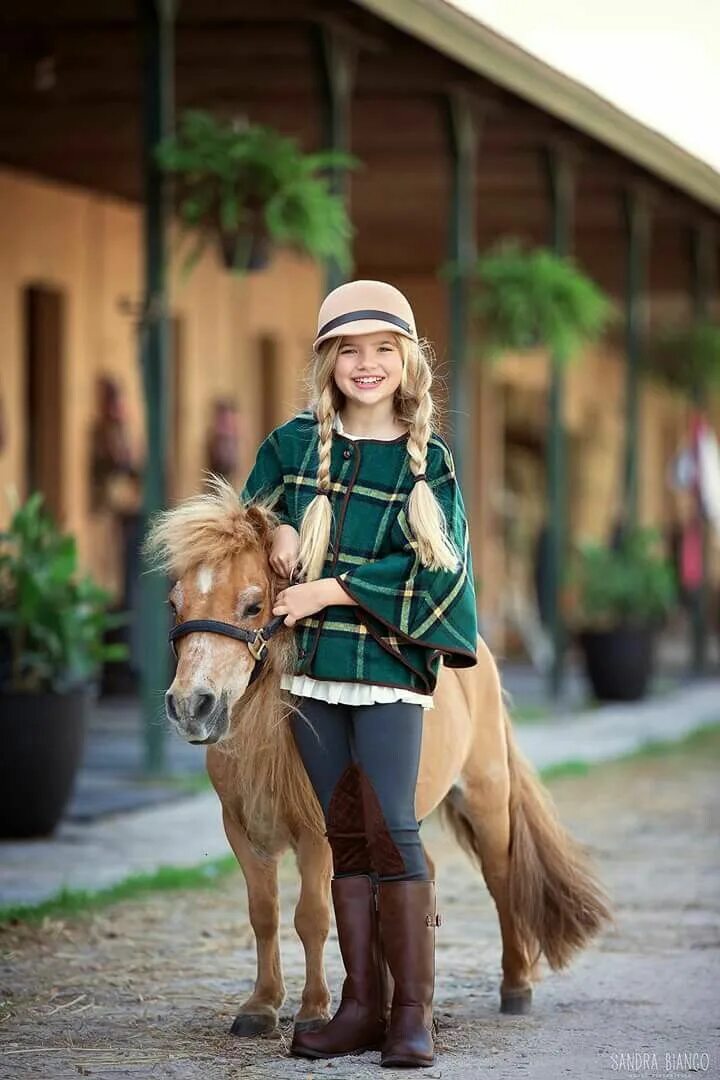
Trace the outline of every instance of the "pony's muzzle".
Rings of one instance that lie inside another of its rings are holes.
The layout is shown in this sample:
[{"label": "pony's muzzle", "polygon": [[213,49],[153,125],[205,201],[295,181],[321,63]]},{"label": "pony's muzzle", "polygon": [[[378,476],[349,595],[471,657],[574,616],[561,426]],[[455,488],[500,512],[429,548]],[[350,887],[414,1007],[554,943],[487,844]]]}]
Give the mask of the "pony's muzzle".
[{"label": "pony's muzzle", "polygon": [[227,724],[227,711],[221,698],[209,689],[200,687],[185,696],[169,691],[165,694],[166,713],[168,718],[188,741],[195,743],[210,743],[215,742],[224,735]]}]

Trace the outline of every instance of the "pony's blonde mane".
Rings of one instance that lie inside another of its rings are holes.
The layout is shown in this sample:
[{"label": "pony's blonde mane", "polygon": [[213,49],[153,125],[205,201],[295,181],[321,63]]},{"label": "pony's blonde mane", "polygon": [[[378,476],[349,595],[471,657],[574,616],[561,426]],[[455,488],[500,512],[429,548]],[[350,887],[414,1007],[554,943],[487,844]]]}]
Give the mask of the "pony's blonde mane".
[{"label": "pony's blonde mane", "polygon": [[160,513],[154,518],[144,545],[144,551],[155,568],[178,578],[183,576],[193,567],[203,564],[215,567],[249,548],[262,549],[279,520],[267,501],[258,500],[251,505],[243,505],[232,485],[223,477],[210,473],[206,481],[208,490],[187,499],[171,509]]},{"label": "pony's blonde mane", "polygon": [[[301,523],[298,561],[307,582],[321,577],[330,540],[332,511],[329,498],[332,437],[336,414],[342,407],[345,398],[332,376],[343,338],[339,337],[323,343],[314,357],[308,381],[312,407],[318,418],[318,455],[317,494],[307,507]],[[434,431],[435,403],[431,394],[434,354],[428,341],[415,342],[402,335],[392,334],[403,361],[401,382],[394,396],[393,409],[397,420],[407,425],[409,434],[407,449],[413,476],[426,472],[428,443]],[[417,543],[421,564],[432,569],[457,569],[460,558],[448,533],[445,515],[431,487],[422,480],[414,483],[407,501],[407,519]]]},{"label": "pony's blonde mane", "polygon": [[[324,833],[322,812],[301,761],[289,725],[289,716],[297,710],[290,695],[280,688],[281,673],[294,671],[297,656],[295,634],[280,631],[270,642],[264,670],[234,707],[229,736],[213,748],[226,756],[232,791],[239,799],[249,836],[265,834],[280,818],[295,827],[302,826]],[[216,567],[251,549],[258,551],[258,562],[268,581],[270,600],[274,600],[279,582],[266,557],[278,519],[265,499],[243,505],[233,487],[223,478],[210,473],[207,484],[209,490],[188,499],[155,517],[143,549],[156,567],[180,579],[200,564]]]}]

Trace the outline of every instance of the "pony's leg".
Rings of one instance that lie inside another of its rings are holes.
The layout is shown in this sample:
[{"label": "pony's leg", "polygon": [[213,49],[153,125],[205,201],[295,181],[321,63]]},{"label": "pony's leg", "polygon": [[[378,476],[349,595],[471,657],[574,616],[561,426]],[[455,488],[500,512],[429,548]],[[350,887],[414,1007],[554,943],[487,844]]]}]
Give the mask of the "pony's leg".
[{"label": "pony's leg", "polygon": [[330,1017],[330,995],[324,972],[323,954],[330,927],[330,882],[332,874],[332,862],[330,848],[324,837],[304,829],[299,835],[296,847],[296,857],[301,880],[301,889],[295,912],[294,924],[305,950],[306,974],[300,1009],[295,1018],[295,1029],[301,1031],[315,1030],[323,1026]]},{"label": "pony's leg", "polygon": [[257,977],[253,993],[240,1008],[231,1028],[231,1034],[245,1037],[273,1032],[278,1026],[278,1011],[284,1001],[285,993],[278,942],[279,912],[277,861],[274,857],[260,858],[252,847],[241,823],[225,809],[223,819],[226,835],[242,869],[246,880],[250,921],[256,938],[257,956]]},{"label": "pony's leg", "polygon": [[510,822],[509,791],[506,782],[484,776],[481,764],[473,776],[472,759],[463,772],[463,788],[453,787],[447,798],[451,821],[466,847],[479,860],[486,883],[497,909],[502,939],[502,954],[501,1013],[527,1014],[531,1007],[534,964],[512,913],[509,888],[510,878]]}]

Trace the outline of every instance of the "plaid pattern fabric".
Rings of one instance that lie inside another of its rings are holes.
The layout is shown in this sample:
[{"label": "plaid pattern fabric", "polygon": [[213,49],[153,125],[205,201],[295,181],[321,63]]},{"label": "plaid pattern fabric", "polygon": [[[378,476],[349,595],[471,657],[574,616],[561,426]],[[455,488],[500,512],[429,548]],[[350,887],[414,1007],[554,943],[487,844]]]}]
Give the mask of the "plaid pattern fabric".
[{"label": "plaid pattern fabric", "polygon": [[[432,694],[436,684],[441,656],[445,666],[468,667],[477,663],[477,617],[472,561],[465,510],[450,448],[438,434],[432,434],[428,447],[426,477],[445,514],[448,532],[461,558],[457,571],[433,571],[422,566],[406,514],[406,503],[413,484],[406,434],[394,440],[350,439],[334,430],[331,455],[331,537],[322,577],[335,577],[358,606],[333,605],[296,623],[298,662],[295,673],[316,678],[401,687]],[[306,410],[275,430],[260,445],[255,464],[239,495],[243,502],[269,497],[280,520],[299,529],[303,514],[317,492],[317,422],[312,410]]]}]

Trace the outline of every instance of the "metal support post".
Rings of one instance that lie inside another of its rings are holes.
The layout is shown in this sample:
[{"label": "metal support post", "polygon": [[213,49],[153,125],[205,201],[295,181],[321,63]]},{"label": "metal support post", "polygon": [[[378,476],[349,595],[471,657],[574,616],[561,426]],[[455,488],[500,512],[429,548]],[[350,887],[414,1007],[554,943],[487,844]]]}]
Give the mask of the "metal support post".
[{"label": "metal support post", "polygon": [[638,524],[638,457],[640,417],[639,400],[640,375],[644,357],[646,326],[645,298],[650,232],[650,215],[645,194],[637,189],[631,189],[624,194],[623,202],[627,241],[626,302],[626,377],[625,418],[626,422],[623,488],[624,526],[632,528]]},{"label": "metal support post", "polygon": [[[144,237],[145,276],[143,312],[140,331],[140,354],[145,400],[147,440],[147,457],[144,473],[143,514],[144,536],[150,518],[166,504],[167,405],[169,397],[170,324],[167,307],[167,235],[171,212],[167,185],[154,159],[154,151],[160,139],[171,131],[173,121],[174,73],[174,0],[138,0],[143,53],[143,161],[145,198]],[[140,623],[142,647],[141,693],[143,710],[146,772],[155,773],[163,770],[165,763],[165,731],[162,715],[163,694],[167,687],[169,670],[167,642],[168,620],[166,601],[167,583],[160,574],[147,574],[140,592]]]},{"label": "metal support post", "polygon": [[[547,493],[548,519],[547,569],[550,631],[553,644],[553,661],[549,672],[548,691],[552,698],[558,698],[562,689],[566,635],[561,606],[561,599],[565,573],[565,560],[567,545],[567,491],[566,438],[564,414],[565,386],[564,374],[558,357],[551,357],[550,381],[548,400],[548,431],[546,447]],[[552,146],[547,151],[547,164],[552,214],[551,241],[555,254],[564,257],[571,253],[574,203],[574,172],[567,149],[561,146]]]},{"label": "metal support post", "polygon": [[[320,70],[323,102],[323,140],[325,149],[349,153],[351,141],[351,105],[355,63],[355,49],[336,27],[323,25],[318,28]],[[349,211],[350,183],[347,169],[336,169],[331,173],[331,188],[334,193],[342,196]],[[345,279],[344,273],[335,260],[331,259],[327,263],[326,286],[328,292],[343,283]]]},{"label": "metal support post", "polygon": [[449,282],[449,356],[451,371],[450,404],[453,450],[457,475],[461,486],[467,482],[467,459],[469,443],[469,400],[467,367],[469,323],[469,274],[477,256],[476,223],[476,172],[479,135],[477,117],[472,104],[463,93],[455,92],[448,99],[448,127],[452,164],[451,209],[449,223],[449,257],[454,269]]},{"label": "metal support post", "polygon": [[[716,285],[715,280],[716,275],[713,232],[710,227],[697,225],[691,234],[692,277],[692,297],[695,320],[701,322],[709,317],[711,298]],[[708,573],[709,543],[707,521],[702,522],[702,549],[703,571],[702,581],[693,599],[692,614],[692,644],[691,665],[692,673],[697,676],[705,673],[707,661],[710,583]],[[706,389],[696,384],[693,394],[693,401],[699,412],[707,409]]]}]

